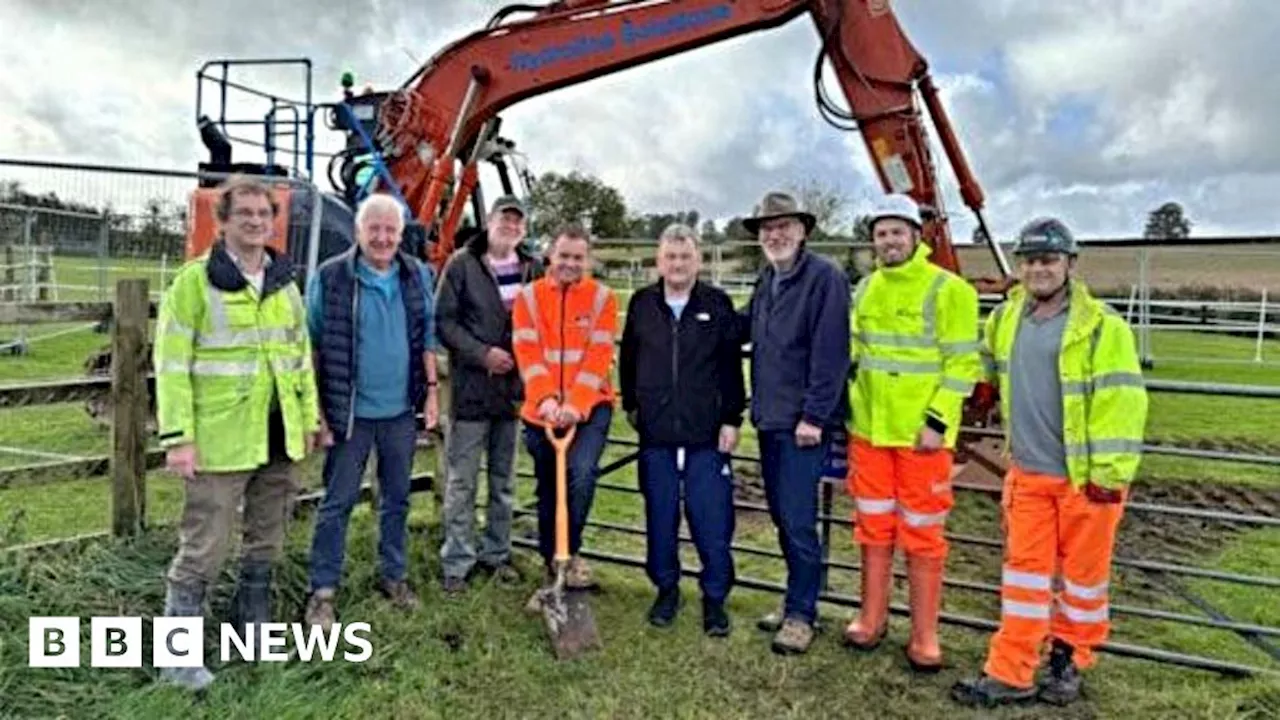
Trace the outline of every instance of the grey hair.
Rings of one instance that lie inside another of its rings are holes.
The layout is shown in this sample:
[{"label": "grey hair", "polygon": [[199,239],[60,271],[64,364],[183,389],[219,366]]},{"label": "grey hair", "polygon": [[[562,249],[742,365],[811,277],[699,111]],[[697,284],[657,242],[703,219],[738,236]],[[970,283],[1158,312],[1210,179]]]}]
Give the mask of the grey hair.
[{"label": "grey hair", "polygon": [[691,227],[683,223],[676,222],[668,225],[663,229],[659,237],[659,244],[666,241],[688,241],[692,243],[696,246],[699,244],[699,238],[697,232]]},{"label": "grey hair", "polygon": [[405,225],[404,207],[395,197],[384,193],[373,193],[362,202],[357,210],[354,220],[356,228],[361,227],[368,216],[375,212],[384,211],[396,216],[402,231]]}]

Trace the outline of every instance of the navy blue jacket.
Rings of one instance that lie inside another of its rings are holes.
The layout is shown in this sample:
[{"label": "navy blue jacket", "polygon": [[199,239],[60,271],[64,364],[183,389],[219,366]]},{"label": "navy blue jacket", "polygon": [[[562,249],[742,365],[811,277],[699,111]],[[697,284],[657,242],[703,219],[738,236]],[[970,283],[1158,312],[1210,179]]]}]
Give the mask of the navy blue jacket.
[{"label": "navy blue jacket", "polygon": [[742,366],[742,350],[738,338],[738,318],[728,294],[698,280],[691,289],[688,302],[678,321],[666,301],[662,279],[635,292],[629,304],[619,355],[619,372],[622,406],[626,412],[636,411],[636,428],[643,445],[695,446],[716,444],[721,426],[740,427],[745,403]]},{"label": "navy blue jacket", "polygon": [[[316,370],[318,389],[325,420],[334,436],[339,439],[348,438],[354,420],[357,370],[356,325],[359,315],[357,304],[360,295],[355,267],[359,245],[330,259],[316,268],[323,294],[320,300],[323,318],[320,339],[315,348],[318,359]],[[410,406],[415,412],[422,407],[426,396],[426,379],[422,359],[427,344],[426,311],[426,294],[434,289],[423,287],[419,261],[401,252],[399,265],[402,298],[408,328],[409,354]]]},{"label": "navy blue jacket", "polygon": [[751,381],[751,420],[759,431],[792,431],[800,420],[831,430],[844,430],[849,414],[847,381],[850,362],[850,284],[844,272],[834,262],[801,248],[791,271],[783,274],[774,293],[776,271],[769,265],[761,273],[742,319],[747,341],[752,344]]}]

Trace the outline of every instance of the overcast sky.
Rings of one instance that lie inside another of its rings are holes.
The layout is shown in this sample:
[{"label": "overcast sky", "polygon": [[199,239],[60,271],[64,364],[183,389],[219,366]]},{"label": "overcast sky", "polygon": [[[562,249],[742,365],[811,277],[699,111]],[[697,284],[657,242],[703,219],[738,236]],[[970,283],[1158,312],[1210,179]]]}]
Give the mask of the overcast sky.
[{"label": "overcast sky", "polygon": [[[1003,237],[1032,215],[1059,213],[1087,237],[1140,235],[1146,212],[1168,199],[1183,202],[1198,234],[1280,232],[1280,48],[1280,2],[1261,0],[895,0],[894,6],[910,37],[931,64],[962,143],[987,194],[989,223]],[[441,46],[482,26],[502,3],[477,0],[328,0],[304,3],[251,0],[188,3],[154,0],[4,0],[0,9],[0,156],[194,169],[203,154],[194,125],[195,70],[214,57],[309,56],[315,63],[317,100],[336,99],[342,70],[380,88],[396,87]],[[783,28],[738,38],[523,102],[505,113],[504,131],[525,151],[534,172],[584,170],[619,188],[634,211],[698,208],[705,218],[745,214],[768,188],[816,176],[843,189],[857,213],[875,188],[862,140],[826,125],[817,114],[810,77],[817,43],[811,22],[804,17]],[[948,195],[957,238],[968,239],[973,222],[953,190]],[[261,76],[283,94],[299,94],[300,83]],[[950,168],[935,146],[944,181],[952,189]]]}]

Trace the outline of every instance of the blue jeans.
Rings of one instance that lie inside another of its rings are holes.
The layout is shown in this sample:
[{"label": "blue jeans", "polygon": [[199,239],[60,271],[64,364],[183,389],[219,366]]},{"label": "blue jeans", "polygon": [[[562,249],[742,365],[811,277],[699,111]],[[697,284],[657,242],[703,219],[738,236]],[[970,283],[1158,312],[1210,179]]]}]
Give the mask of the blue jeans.
[{"label": "blue jeans", "polygon": [[827,455],[829,439],[824,432],[822,443],[804,448],[797,446],[793,431],[769,431],[758,433],[766,500],[787,568],[784,614],[812,624],[817,618],[817,603],[821,585],[822,555],[817,526],[819,484]]},{"label": "blue jeans", "polygon": [[[577,425],[574,438],[567,452],[567,500],[569,515],[569,550],[571,555],[577,554],[581,547],[583,531],[593,502],[598,472],[598,463],[605,446],[613,412],[611,405],[601,403],[592,410],[586,421]],[[539,548],[545,562],[549,567],[554,559],[555,541],[556,491],[556,451],[546,436],[543,427],[526,423],[524,429],[525,445],[534,462],[538,511]]]},{"label": "blue jeans", "polygon": [[734,581],[734,564],[730,547],[735,526],[732,476],[727,471],[727,458],[713,446],[685,448],[683,473],[678,468],[676,447],[649,447],[641,449],[638,462],[639,481],[646,508],[647,554],[646,570],[649,578],[660,591],[674,589],[679,582],[681,569],[678,548],[682,478],[684,487],[684,507],[690,530],[702,567],[699,583],[704,599],[715,604],[723,604]]},{"label": "blue jeans", "polygon": [[327,451],[323,471],[325,495],[318,514],[313,537],[310,562],[311,588],[336,588],[341,578],[348,521],[360,494],[360,485],[371,449],[376,449],[378,458],[379,534],[378,550],[381,576],[388,581],[401,581],[406,575],[406,524],[410,504],[409,491],[417,434],[414,414],[407,413],[394,418],[375,420],[356,418],[350,439],[339,440]]}]

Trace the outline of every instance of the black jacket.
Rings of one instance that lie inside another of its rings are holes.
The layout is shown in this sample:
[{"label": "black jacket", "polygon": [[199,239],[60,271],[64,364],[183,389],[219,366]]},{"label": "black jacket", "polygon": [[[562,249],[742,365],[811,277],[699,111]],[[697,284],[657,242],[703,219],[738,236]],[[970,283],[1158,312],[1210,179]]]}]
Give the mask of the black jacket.
[{"label": "black jacket", "polygon": [[[523,386],[517,367],[502,375],[491,375],[483,362],[489,347],[498,347],[512,354],[512,316],[502,303],[496,279],[485,258],[488,242],[487,233],[479,232],[471,237],[461,249],[455,252],[443,269],[436,300],[436,322],[439,341],[449,351],[450,417],[459,420],[514,419],[523,400]],[[527,283],[542,275],[542,265],[518,247],[523,281]]]},{"label": "black jacket", "polygon": [[741,426],[745,402],[741,347],[738,341],[737,317],[729,296],[721,290],[697,281],[691,290],[689,301],[678,322],[666,302],[662,281],[636,291],[629,304],[623,334],[619,368],[623,411],[636,411],[637,427],[643,445],[695,445],[716,443],[721,425]]}]

